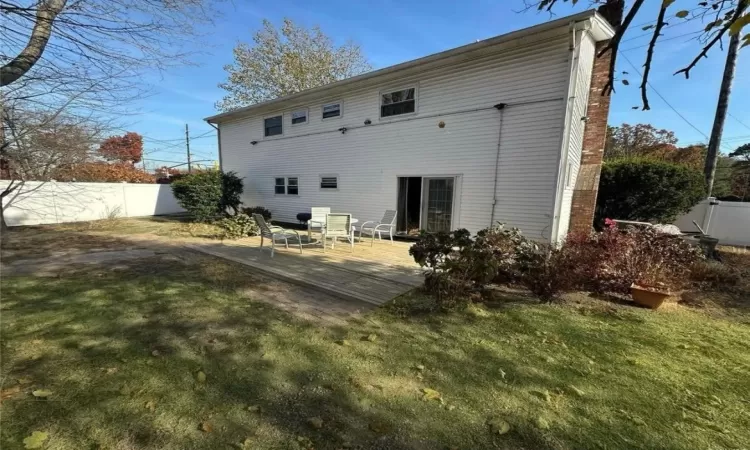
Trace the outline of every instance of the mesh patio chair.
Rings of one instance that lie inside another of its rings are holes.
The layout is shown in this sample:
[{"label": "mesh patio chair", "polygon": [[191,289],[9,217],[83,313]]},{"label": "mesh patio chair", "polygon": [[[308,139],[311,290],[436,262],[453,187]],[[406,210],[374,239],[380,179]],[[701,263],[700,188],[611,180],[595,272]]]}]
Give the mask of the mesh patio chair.
[{"label": "mesh patio chair", "polygon": [[332,210],[328,207],[311,207],[311,219],[307,222],[308,228],[308,237],[311,238],[312,236],[312,232],[315,228],[322,234],[326,224],[327,216]]},{"label": "mesh patio chair", "polygon": [[371,247],[374,243],[375,235],[378,235],[379,240],[382,240],[382,233],[388,233],[392,245],[393,243],[393,236],[396,226],[396,221],[397,211],[393,210],[386,210],[383,217],[380,221],[368,221],[363,223],[359,228],[359,235],[361,240],[363,232],[364,233],[372,236]]},{"label": "mesh patio chair", "polygon": [[281,227],[267,224],[262,215],[258,214],[253,214],[253,218],[260,229],[261,241],[260,247],[263,248],[265,238],[269,238],[271,241],[271,257],[274,257],[275,247],[275,242],[278,237],[284,240],[285,248],[289,249],[289,238],[295,238],[299,248],[301,254],[302,252],[302,243],[298,231],[285,229]]},{"label": "mesh patio chair", "polygon": [[332,238],[332,248],[335,248],[335,242],[340,236],[349,239],[351,251],[353,251],[354,243],[354,230],[351,224],[351,214],[328,214],[326,220],[326,225],[323,229],[322,240],[323,246],[323,250],[325,253],[327,239]]}]

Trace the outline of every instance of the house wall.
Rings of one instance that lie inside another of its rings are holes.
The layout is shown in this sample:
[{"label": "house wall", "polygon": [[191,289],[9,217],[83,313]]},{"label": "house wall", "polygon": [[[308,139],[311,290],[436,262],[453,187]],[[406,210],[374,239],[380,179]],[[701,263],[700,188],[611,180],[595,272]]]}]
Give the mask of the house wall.
[{"label": "house wall", "polygon": [[570,133],[567,157],[561,170],[564,186],[562,193],[561,208],[559,218],[558,236],[562,237],[566,236],[569,228],[573,194],[581,164],[584,129],[587,122],[583,120],[587,113],[592,70],[595,56],[594,51],[596,44],[588,33],[582,32],[579,37],[579,44],[580,48],[577,54],[577,71],[575,87],[570,91],[573,95],[570,122]]},{"label": "house wall", "polygon": [[[221,124],[222,168],[243,176],[245,185],[244,204],[269,207],[275,220],[294,222],[297,213],[309,211],[311,206],[330,206],[334,212],[349,212],[361,220],[379,219],[385,209],[397,209],[397,176],[460,175],[453,228],[462,227],[475,231],[490,226],[493,197],[496,201],[494,219],[521,228],[529,237],[549,239],[561,146],[569,65],[568,28],[538,36],[538,42],[528,42],[482,58],[426,71],[416,76],[391,81],[312,102]],[[418,89],[417,114],[379,120],[379,100],[381,90],[404,88],[414,85]],[[299,176],[299,196],[274,195],[274,177]],[[283,112],[284,136],[263,138],[263,118]],[[321,120],[322,104],[343,100],[343,114],[341,118]],[[319,189],[319,175],[339,175],[339,188],[335,192]],[[291,111],[305,106],[309,112],[309,124],[291,126]],[[498,148],[500,153],[497,188],[494,197],[493,188]],[[509,104],[502,112],[492,108],[497,103]],[[367,118],[373,122],[369,127],[362,124]],[[336,130],[343,127],[349,128],[344,134]],[[442,120],[445,128],[437,127]]]},{"label": "house wall", "polygon": [[[98,220],[113,217],[126,217],[151,216],[185,212],[177,203],[172,193],[170,185],[158,184],[46,182],[25,182],[22,186],[3,199],[5,218],[8,226],[48,224]],[[6,180],[0,180],[0,190],[4,189],[10,182]]]}]

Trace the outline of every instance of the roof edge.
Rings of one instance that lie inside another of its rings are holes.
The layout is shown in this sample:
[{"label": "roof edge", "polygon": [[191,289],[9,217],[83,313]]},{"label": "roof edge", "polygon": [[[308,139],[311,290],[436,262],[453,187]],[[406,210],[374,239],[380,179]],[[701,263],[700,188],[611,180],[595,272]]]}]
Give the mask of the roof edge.
[{"label": "roof edge", "polygon": [[580,22],[588,20],[592,22],[593,36],[597,41],[606,40],[614,36],[614,30],[608,22],[599,14],[593,8],[582,12],[539,24],[447,50],[422,57],[327,84],[282,97],[210,116],[202,119],[210,123],[217,123],[242,117],[254,110],[278,103],[339,87],[404,70],[423,64],[440,60],[446,58],[486,47],[497,45],[505,42],[568,25],[572,22]]}]

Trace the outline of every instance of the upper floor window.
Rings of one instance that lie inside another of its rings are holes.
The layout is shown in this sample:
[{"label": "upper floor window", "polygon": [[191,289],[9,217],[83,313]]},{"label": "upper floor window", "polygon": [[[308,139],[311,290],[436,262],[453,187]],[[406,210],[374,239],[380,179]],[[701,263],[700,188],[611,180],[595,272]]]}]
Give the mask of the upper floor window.
[{"label": "upper floor window", "polygon": [[322,110],[322,118],[325,119],[337,117],[341,117],[341,102],[336,102],[338,103],[334,103],[323,105]]},{"label": "upper floor window", "polygon": [[308,112],[306,108],[303,110],[293,111],[291,114],[291,122],[293,125],[307,123]]},{"label": "upper floor window", "polygon": [[281,135],[283,131],[282,122],[282,116],[281,115],[277,116],[271,117],[264,119],[264,134],[266,137],[278,135]]},{"label": "upper floor window", "polygon": [[405,114],[414,113],[416,109],[416,88],[412,87],[410,88],[384,93],[381,94],[381,117],[387,117]]}]

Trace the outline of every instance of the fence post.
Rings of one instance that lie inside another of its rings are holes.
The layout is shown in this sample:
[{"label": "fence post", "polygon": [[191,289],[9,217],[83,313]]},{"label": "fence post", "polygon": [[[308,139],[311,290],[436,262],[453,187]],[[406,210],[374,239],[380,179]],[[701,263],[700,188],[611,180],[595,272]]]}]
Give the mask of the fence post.
[{"label": "fence post", "polygon": [[127,193],[126,191],[127,187],[127,183],[125,182],[120,182],[122,183],[123,197],[124,215],[125,217],[129,217],[128,213],[127,202],[127,197],[126,199]]}]

